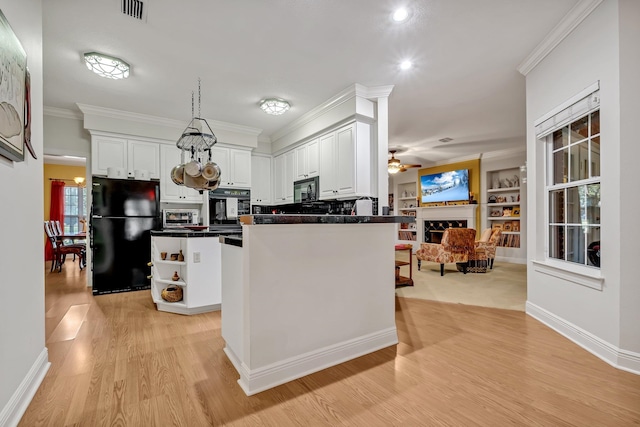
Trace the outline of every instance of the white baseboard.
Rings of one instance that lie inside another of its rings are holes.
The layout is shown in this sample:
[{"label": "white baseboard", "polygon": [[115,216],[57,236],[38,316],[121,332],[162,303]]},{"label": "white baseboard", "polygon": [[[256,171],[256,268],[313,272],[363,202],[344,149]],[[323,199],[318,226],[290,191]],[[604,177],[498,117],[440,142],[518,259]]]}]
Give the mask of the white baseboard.
[{"label": "white baseboard", "polygon": [[8,402],[0,413],[0,427],[13,427],[17,426],[19,422],[44,378],[50,366],[48,359],[48,349],[45,347],[40,354]]},{"label": "white baseboard", "polygon": [[238,359],[232,349],[225,347],[225,352],[240,375],[238,382],[245,393],[249,396],[310,374],[387,347],[398,343],[396,328],[392,327],[384,330],[310,352],[264,367],[252,370]]},{"label": "white baseboard", "polygon": [[190,308],[182,307],[178,305],[173,305],[169,302],[159,301],[155,301],[158,311],[168,312],[176,314],[193,315],[222,310],[221,309],[221,304],[216,304],[194,307]]},{"label": "white baseboard", "polygon": [[616,368],[636,374],[640,375],[640,353],[633,352],[621,349],[607,342],[585,330],[528,301],[526,303],[526,313],[572,341],[578,345]]}]

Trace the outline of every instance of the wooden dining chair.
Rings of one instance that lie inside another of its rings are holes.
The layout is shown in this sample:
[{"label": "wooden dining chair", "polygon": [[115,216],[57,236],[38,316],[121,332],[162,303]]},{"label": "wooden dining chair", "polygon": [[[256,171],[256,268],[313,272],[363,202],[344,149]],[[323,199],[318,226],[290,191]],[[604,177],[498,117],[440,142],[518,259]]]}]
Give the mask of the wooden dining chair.
[{"label": "wooden dining chair", "polygon": [[54,254],[54,259],[52,263],[50,272],[57,268],[60,273],[66,259],[66,254],[73,254],[75,260],[75,255],[78,255],[80,270],[84,268],[86,264],[85,258],[86,252],[86,248],[85,244],[74,244],[64,245],[62,244],[54,231],[55,227],[55,223],[53,224],[49,221],[44,221],[44,226],[45,232],[52,246]]}]

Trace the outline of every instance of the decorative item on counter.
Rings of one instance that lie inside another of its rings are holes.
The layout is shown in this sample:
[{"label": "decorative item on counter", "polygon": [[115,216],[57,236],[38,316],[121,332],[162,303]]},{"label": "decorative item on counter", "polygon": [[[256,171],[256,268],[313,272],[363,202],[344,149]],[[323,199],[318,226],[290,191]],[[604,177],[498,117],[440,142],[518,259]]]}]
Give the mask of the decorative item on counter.
[{"label": "decorative item on counter", "polygon": [[170,256],[171,261],[177,261],[178,259],[178,255],[180,254],[176,253],[172,253]]},{"label": "decorative item on counter", "polygon": [[178,281],[180,278],[177,271],[174,271],[174,273],[172,277],[173,282],[174,281]]},{"label": "decorative item on counter", "polygon": [[162,290],[161,295],[162,299],[169,302],[177,302],[183,300],[183,292],[181,286],[170,286]]},{"label": "decorative item on counter", "polygon": [[184,261],[184,256],[182,250],[180,250],[178,256],[177,260],[181,262]]},{"label": "decorative item on counter", "polygon": [[161,251],[160,256],[162,260],[166,260],[167,256],[167,252],[162,252]]}]

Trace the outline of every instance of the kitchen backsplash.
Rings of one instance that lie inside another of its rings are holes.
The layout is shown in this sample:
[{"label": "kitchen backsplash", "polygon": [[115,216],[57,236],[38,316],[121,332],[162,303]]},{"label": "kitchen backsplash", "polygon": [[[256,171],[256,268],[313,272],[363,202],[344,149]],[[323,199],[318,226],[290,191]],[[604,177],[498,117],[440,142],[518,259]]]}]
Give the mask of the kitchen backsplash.
[{"label": "kitchen backsplash", "polygon": [[[344,215],[350,215],[356,199],[352,200],[346,200],[322,201],[309,204],[304,204],[298,203],[272,206],[262,205],[256,205],[252,206],[252,214],[267,214],[271,213],[284,214],[321,214]],[[378,198],[371,198],[373,207],[372,210],[376,215],[378,208]]]}]

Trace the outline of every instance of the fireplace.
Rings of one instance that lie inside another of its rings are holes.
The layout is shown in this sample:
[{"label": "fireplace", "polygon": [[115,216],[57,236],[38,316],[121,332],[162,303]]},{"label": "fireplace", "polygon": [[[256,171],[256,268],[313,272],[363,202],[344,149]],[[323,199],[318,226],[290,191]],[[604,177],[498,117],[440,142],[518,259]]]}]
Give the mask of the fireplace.
[{"label": "fireplace", "polygon": [[478,208],[478,204],[468,204],[464,205],[435,206],[427,207],[422,207],[417,210],[417,223],[418,227],[422,227],[419,231],[418,236],[421,236],[423,242],[430,243],[440,243],[445,229],[450,228],[476,228],[476,213]]},{"label": "fireplace", "polygon": [[447,228],[467,228],[467,220],[424,220],[424,243],[434,243],[438,244],[441,242],[442,236],[444,232]]}]

